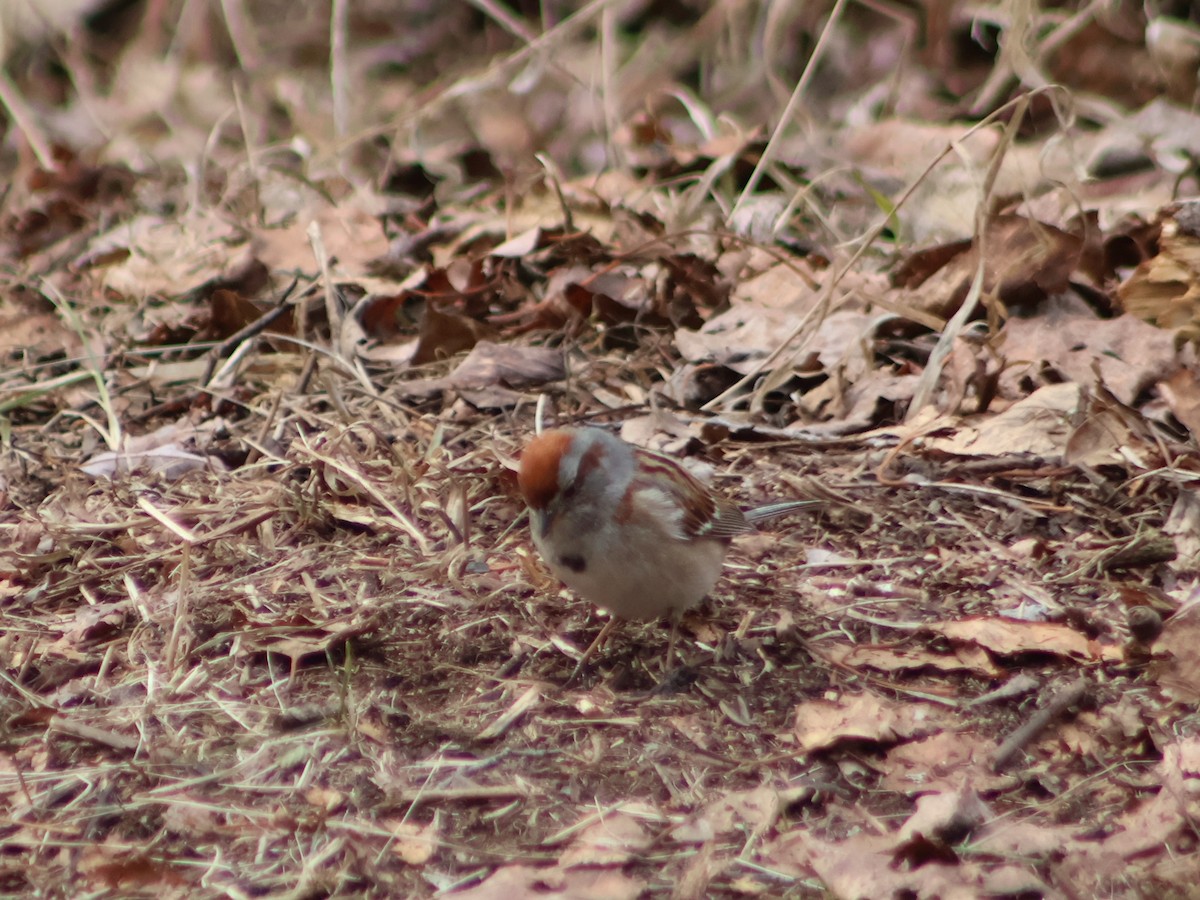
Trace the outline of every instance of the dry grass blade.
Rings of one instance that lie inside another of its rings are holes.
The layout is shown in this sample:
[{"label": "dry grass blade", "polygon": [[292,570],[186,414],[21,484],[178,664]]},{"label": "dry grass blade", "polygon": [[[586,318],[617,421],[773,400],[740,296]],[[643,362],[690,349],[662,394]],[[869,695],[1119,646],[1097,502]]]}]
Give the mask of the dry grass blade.
[{"label": "dry grass blade", "polygon": [[347,477],[390,514],[394,523],[415,542],[423,555],[427,555],[432,551],[429,540],[416,524],[386,497],[378,487],[369,481],[363,473],[332,456],[323,454],[305,440],[301,439],[299,446],[308,457]]}]

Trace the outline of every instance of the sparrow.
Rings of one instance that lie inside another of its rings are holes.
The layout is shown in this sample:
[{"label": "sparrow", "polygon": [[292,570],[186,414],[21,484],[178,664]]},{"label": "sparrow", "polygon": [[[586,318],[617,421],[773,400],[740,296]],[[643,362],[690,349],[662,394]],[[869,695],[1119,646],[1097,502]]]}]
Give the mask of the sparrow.
[{"label": "sparrow", "polygon": [[672,626],[666,661],[672,660],[679,620],[685,612],[701,602],[719,577],[732,537],[751,531],[758,522],[814,505],[816,501],[789,501],[742,511],[735,503],[714,493],[678,463],[628,443],[598,428],[572,427],[547,430],[530,441],[521,455],[518,483],[529,512],[533,542],[550,570],[575,593],[613,615],[583,655],[568,683],[573,681],[620,620],[646,621],[669,616]]}]

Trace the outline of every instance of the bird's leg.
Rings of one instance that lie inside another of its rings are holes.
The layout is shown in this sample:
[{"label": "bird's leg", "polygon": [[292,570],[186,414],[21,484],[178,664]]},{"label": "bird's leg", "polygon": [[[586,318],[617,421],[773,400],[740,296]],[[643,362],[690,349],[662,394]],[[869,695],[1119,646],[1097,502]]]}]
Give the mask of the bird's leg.
[{"label": "bird's leg", "polygon": [[682,617],[682,611],[678,609],[673,609],[670,615],[670,635],[664,665],[664,673],[671,673],[673,664],[675,647],[677,640],[680,622]]},{"label": "bird's leg", "polygon": [[673,668],[675,652],[679,628],[683,614],[681,610],[674,610],[670,616],[671,632],[666,658],[664,662],[664,671],[662,679],[655,687],[643,696],[651,696],[675,693],[686,689],[695,679],[695,673],[688,665],[686,660],[681,659],[678,668]]},{"label": "bird's leg", "polygon": [[568,679],[564,686],[568,687],[574,684],[583,671],[588,661],[607,639],[620,621],[613,615],[605,624],[597,636],[583,653],[574,670]]}]

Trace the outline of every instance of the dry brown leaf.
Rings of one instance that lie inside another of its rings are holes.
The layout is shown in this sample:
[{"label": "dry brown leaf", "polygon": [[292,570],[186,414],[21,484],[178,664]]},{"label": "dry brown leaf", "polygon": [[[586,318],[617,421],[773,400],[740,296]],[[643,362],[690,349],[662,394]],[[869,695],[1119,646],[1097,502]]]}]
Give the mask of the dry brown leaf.
[{"label": "dry brown leaf", "polygon": [[1077,830],[1069,826],[1046,824],[1030,820],[1003,820],[988,826],[975,840],[976,849],[1002,857],[1017,857],[1040,861],[1049,859],[1061,851],[1062,847],[1076,836]]},{"label": "dry brown leaf", "polygon": [[1028,392],[1022,388],[1022,381],[1029,378],[1040,384],[1042,370],[1050,370],[1053,381],[1069,381],[1088,387],[1095,382],[1097,370],[1104,386],[1128,407],[1137,403],[1142,393],[1178,369],[1180,356],[1173,333],[1150,325],[1131,315],[1104,320],[1075,303],[1054,302],[1044,305],[1034,317],[1009,319],[1001,332],[1004,337],[1003,352],[1009,364],[1001,375],[1001,389],[1005,396],[1018,397]]},{"label": "dry brown leaf", "polygon": [[[213,289],[210,296],[210,325],[201,332],[201,336],[207,339],[224,340],[239,332],[263,316],[264,311],[237,290],[225,287]],[[294,334],[293,314],[289,311],[263,330],[268,333]],[[248,294],[256,294],[264,287],[266,282],[253,277],[243,286]],[[265,277],[265,270],[255,259],[249,267]],[[289,350],[293,345],[286,343],[282,346]]]},{"label": "dry brown leaf", "polygon": [[[925,175],[917,190],[897,212],[907,234],[912,234],[918,242],[961,237],[972,233],[978,201],[978,173],[995,151],[1001,137],[995,129],[982,129],[971,133],[957,124],[924,122],[889,117],[849,130],[838,148],[840,153],[871,171],[877,178],[884,177],[902,184],[912,184]],[[939,161],[937,157],[952,147],[956,148]],[[924,171],[936,161],[937,165],[927,176]]]},{"label": "dry brown leaf", "polygon": [[930,624],[929,629],[954,641],[976,643],[997,656],[1009,657],[1027,653],[1044,653],[1072,658],[1079,661],[1120,660],[1122,656],[1120,647],[1112,644],[1098,644],[1066,625],[1046,622],[1036,622],[995,617],[973,617],[953,622]]},{"label": "dry brown leaf", "polygon": [[[675,335],[676,344],[685,358],[695,363],[718,363],[744,375],[755,369],[760,362],[779,347],[798,319],[797,311],[746,304],[739,304],[713,318],[698,331],[678,330]],[[849,367],[853,375],[864,375],[871,369],[866,365],[865,348],[880,317],[844,309],[824,317],[805,338],[804,351],[799,361],[786,354],[778,360],[780,365],[791,363],[802,372],[817,372],[834,367]]]},{"label": "dry brown leaf", "polygon": [[308,208],[298,209],[298,204],[292,204],[287,218],[288,224],[281,227],[257,227],[251,232],[256,255],[273,271],[302,272],[312,270],[316,265],[309,230],[314,222],[320,226],[321,240],[329,257],[336,261],[337,271],[355,274],[365,273],[371,261],[385,254],[388,249],[388,242],[377,213],[365,209],[351,196],[332,204],[316,194],[308,194],[302,202]]},{"label": "dry brown leaf", "polygon": [[476,389],[498,386],[520,389],[560,380],[566,376],[563,353],[556,349],[481,341],[450,374],[448,381],[454,387],[460,389]]},{"label": "dry brown leaf", "polygon": [[110,253],[115,246],[127,247],[131,251],[124,261],[104,267],[99,273],[103,289],[138,300],[153,295],[173,297],[210,280],[217,279],[244,265],[233,249],[246,244],[245,234],[213,210],[180,219],[166,219],[154,214],[144,214],[124,223],[96,239],[89,248],[89,254]]},{"label": "dry brown leaf", "polygon": [[712,751],[716,745],[716,738],[708,727],[706,722],[697,716],[671,716],[667,721],[683,736],[699,749],[705,751]]},{"label": "dry brown leaf", "polygon": [[275,624],[247,630],[240,635],[238,646],[239,653],[264,653],[276,654],[290,659],[294,668],[304,658],[314,655],[325,655],[349,640],[369,634],[379,626],[379,614],[356,611],[321,623],[280,626]]},{"label": "dry brown leaf", "polygon": [[1128,459],[1128,454],[1146,444],[1141,433],[1135,433],[1132,417],[1125,415],[1110,394],[1107,398],[1090,394],[1086,399],[1084,412],[1077,417],[1080,421],[1068,438],[1063,455],[1063,461],[1069,465],[1094,466],[1120,464]]},{"label": "dry brown leaf", "polygon": [[447,377],[412,380],[403,384],[403,388],[410,396],[426,396],[448,390],[456,391],[473,404],[482,408],[502,408],[514,405],[522,399],[521,390],[564,379],[566,372],[563,354],[560,349],[480,341]]},{"label": "dry brown leaf", "polygon": [[1124,816],[1119,823],[1122,829],[1104,842],[1104,849],[1109,857],[1127,859],[1164,845],[1174,834],[1195,820],[1200,808],[1197,773],[1194,768],[1185,771],[1171,768],[1182,763],[1181,755],[1187,752],[1188,744],[1169,746],[1165,752],[1163,765],[1166,770],[1163,789],[1152,799],[1142,804]]},{"label": "dry brown leaf", "polygon": [[[1000,215],[989,221],[984,241],[985,251],[983,294],[997,296],[1007,307],[1025,309],[1039,307],[1048,298],[1065,291],[1079,261],[1082,245],[1080,239],[1059,229],[1015,215]],[[960,241],[949,247],[937,247],[914,254],[893,274],[893,283],[905,285],[894,297],[894,302],[911,305],[944,319],[953,315],[966,297],[978,265],[975,242]]]},{"label": "dry brown leaf", "polygon": [[119,630],[126,617],[132,610],[129,599],[110,603],[103,603],[90,606],[82,606],[76,611],[73,626],[63,635],[66,640],[80,645],[104,640]]},{"label": "dry brown leaf", "polygon": [[956,864],[928,864],[910,869],[897,860],[898,841],[895,835],[858,834],[841,841],[827,841],[805,830],[783,835],[764,848],[761,859],[765,865],[802,876],[816,875],[827,889],[837,897],[866,898],[905,896],[940,898],[944,900],[971,900],[995,894],[995,886],[1017,884],[1021,889],[1044,895],[1047,889],[1037,876],[1018,866],[986,867],[979,863],[961,861]]},{"label": "dry brown leaf", "polygon": [[538,867],[523,865],[510,865],[501,867],[477,886],[455,893],[454,897],[466,900],[512,900],[519,897],[560,898],[564,900],[637,900],[646,887],[645,883],[611,868],[592,869],[580,868],[567,870],[557,867]]},{"label": "dry brown leaf", "polygon": [[929,651],[916,646],[893,648],[855,645],[840,647],[831,647],[824,651],[831,661],[848,667],[867,666],[885,672],[909,671],[927,668],[942,672],[966,671],[986,676],[996,676],[1000,670],[986,655],[972,652],[966,647],[955,647],[951,655]]},{"label": "dry brown leaf", "polygon": [[420,322],[418,341],[411,358],[411,365],[420,365],[456,355],[460,352],[471,349],[482,339],[491,334],[491,329],[484,323],[451,310],[443,309],[432,303],[426,303]]},{"label": "dry brown leaf", "polygon": [[706,804],[703,809],[689,817],[687,821],[673,828],[671,832],[673,838],[678,841],[692,843],[703,843],[739,830],[744,830],[754,834],[760,834],[774,824],[780,813],[781,794],[779,789],[770,785],[763,785],[753,789],[728,793]]},{"label": "dry brown leaf", "polygon": [[1095,758],[1102,750],[1103,744],[1100,733],[1100,718],[1092,712],[1082,711],[1072,720],[1060,723],[1055,726],[1055,740],[1071,754],[1078,758]]},{"label": "dry brown leaf", "polygon": [[229,834],[231,827],[224,812],[210,808],[203,803],[183,795],[167,798],[162,813],[163,824],[166,829],[194,843]]},{"label": "dry brown leaf", "polygon": [[1176,558],[1171,564],[1179,570],[1193,571],[1196,559],[1200,559],[1200,496],[1189,490],[1181,490],[1163,525],[1163,532],[1173,540],[1176,551]]},{"label": "dry brown leaf", "polygon": [[786,334],[787,324],[793,317],[786,311],[750,305],[738,305],[712,319],[698,331],[680,330],[675,334],[675,343],[683,357],[693,362],[716,363],[726,366],[744,375],[778,345],[781,335]]},{"label": "dry brown leaf", "polygon": [[[4,292],[0,296],[0,358],[9,358],[18,351],[26,352],[34,359],[77,356],[81,348],[79,336],[70,330],[57,312],[46,312],[39,303],[27,303]],[[0,394],[0,400],[12,400],[12,394],[7,389]]]},{"label": "dry brown leaf", "polygon": [[[687,863],[671,895],[671,900],[703,900],[710,895],[710,886],[713,879],[729,867],[729,863],[718,858],[717,846],[707,842]],[[737,892],[737,886],[733,884],[733,889]],[[745,891],[749,895],[755,892]]]},{"label": "dry brown leaf", "polygon": [[1200,378],[1191,367],[1182,366],[1157,384],[1158,392],[1166,402],[1172,414],[1191,434],[1194,440],[1200,440]]},{"label": "dry brown leaf", "polygon": [[396,836],[389,844],[390,851],[407,865],[416,866],[424,865],[434,856],[440,845],[438,830],[435,820],[423,826],[418,823],[410,821],[384,820],[381,824],[388,828]]},{"label": "dry brown leaf", "polygon": [[1181,329],[1192,341],[1200,337],[1200,202],[1186,202],[1171,205],[1161,211],[1161,229],[1158,255],[1140,264],[1137,269],[1116,291],[1125,311],[1139,318],[1166,329]]},{"label": "dry brown leaf", "polygon": [[1017,782],[1017,776],[992,773],[990,763],[995,748],[993,742],[971,732],[947,730],[893,747],[887,752],[882,784],[888,789],[910,795],[933,791],[952,791],[968,777],[977,790],[992,791],[1013,787]]},{"label": "dry brown leaf", "polygon": [[966,839],[981,825],[992,818],[992,812],[980,796],[971,780],[964,778],[956,789],[924,794],[916,799],[916,812],[905,821],[898,835],[901,840],[908,840],[918,835],[937,838],[948,844],[956,844]]},{"label": "dry brown leaf", "polygon": [[139,850],[130,850],[95,842],[84,849],[78,863],[78,872],[95,886],[123,894],[151,890],[167,891],[187,885],[187,881],[170,863],[147,855]]},{"label": "dry brown leaf", "polygon": [[942,452],[964,456],[1001,456],[1011,454],[1026,454],[1037,457],[1055,459],[1065,452],[1071,429],[1071,423],[1082,401],[1083,393],[1079,385],[1072,383],[1045,386],[1000,413],[966,420],[949,437],[931,436],[923,440],[927,446]]},{"label": "dry brown leaf", "polygon": [[1187,602],[1172,616],[1166,620],[1162,633],[1154,648],[1166,657],[1153,665],[1152,672],[1161,689],[1178,702],[1189,704],[1200,702],[1200,652],[1196,652],[1200,644],[1200,594],[1193,593]]},{"label": "dry brown leaf", "polygon": [[314,786],[303,792],[303,797],[306,802],[326,812],[332,812],[344,803],[346,798],[342,792],[321,786]]},{"label": "dry brown leaf", "polygon": [[652,837],[637,818],[617,810],[605,815],[578,834],[560,856],[558,865],[565,869],[584,866],[599,867],[624,865],[650,846]]},{"label": "dry brown leaf", "polygon": [[1160,767],[1163,787],[1154,797],[1139,804],[1116,819],[1113,832],[1103,841],[1088,840],[1086,833],[1057,848],[1061,861],[1052,867],[1058,877],[1084,889],[1094,888],[1106,879],[1126,872],[1131,861],[1155,849],[1170,845],[1176,835],[1189,830],[1200,814],[1200,740],[1193,736],[1166,746]]},{"label": "dry brown leaf", "polygon": [[794,730],[800,746],[806,753],[850,742],[889,743],[926,734],[943,726],[948,719],[943,707],[915,702],[895,702],[871,692],[842,696],[837,700],[817,700],[801,703],[795,711]]},{"label": "dry brown leaf", "polygon": [[208,470],[223,471],[227,468],[218,458],[204,456],[186,450],[174,443],[159,446],[118,452],[100,452],[79,467],[84,473],[97,478],[112,478],[134,472],[159,474],[168,480],[177,480],[190,472]]}]

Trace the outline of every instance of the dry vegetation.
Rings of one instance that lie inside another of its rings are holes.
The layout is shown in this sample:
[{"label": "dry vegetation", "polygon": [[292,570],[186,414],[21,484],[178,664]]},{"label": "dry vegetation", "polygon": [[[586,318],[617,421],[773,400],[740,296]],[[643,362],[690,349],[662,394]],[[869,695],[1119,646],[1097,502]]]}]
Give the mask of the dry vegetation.
[{"label": "dry vegetation", "polygon": [[[1199,366],[1200,207],[1180,201],[1197,193],[1199,27],[1188,3],[500,3],[30,0],[34,19],[0,8],[6,118],[0,238],[0,896],[53,896],[863,897],[1194,897],[1200,880]],[[739,541],[711,601],[684,622],[685,668],[663,672],[664,626],[624,627],[577,687],[563,685],[602,617],[555,584],[532,551],[512,471],[537,420],[618,426],[625,438],[686,460],[746,504],[810,496],[822,507]]]}]

